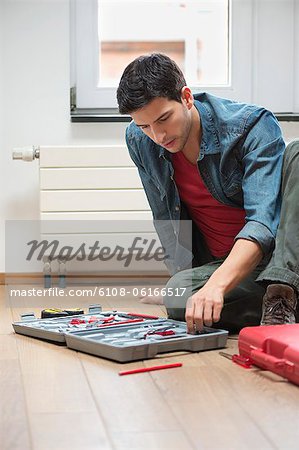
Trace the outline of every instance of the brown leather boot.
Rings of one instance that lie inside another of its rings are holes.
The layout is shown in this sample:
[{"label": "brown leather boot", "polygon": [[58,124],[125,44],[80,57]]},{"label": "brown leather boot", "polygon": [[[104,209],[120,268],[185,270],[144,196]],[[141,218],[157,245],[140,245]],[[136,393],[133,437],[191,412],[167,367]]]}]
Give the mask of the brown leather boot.
[{"label": "brown leather boot", "polygon": [[293,288],[288,285],[280,284],[273,284],[268,286],[266,293],[263,298],[262,317],[261,321],[261,325],[291,324],[293,324],[296,322],[295,317],[297,301],[296,294]]}]

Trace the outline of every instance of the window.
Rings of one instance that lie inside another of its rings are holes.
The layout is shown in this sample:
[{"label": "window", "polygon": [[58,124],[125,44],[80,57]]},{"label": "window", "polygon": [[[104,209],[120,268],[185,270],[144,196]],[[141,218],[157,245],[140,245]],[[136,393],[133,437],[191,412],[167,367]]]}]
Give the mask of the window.
[{"label": "window", "polygon": [[121,74],[126,65],[138,55],[155,51],[168,54],[179,64],[186,76],[187,82],[194,92],[207,90],[213,94],[241,101],[259,103],[277,112],[289,112],[298,110],[298,59],[296,25],[299,20],[299,10],[296,0],[263,0],[256,2],[249,0],[134,0],[73,0],[72,19],[73,68],[72,73],[73,83],[76,87],[76,108],[117,108],[115,91]]},{"label": "window", "polygon": [[177,62],[192,86],[203,85],[229,85],[229,0],[221,0],[197,1],[192,0],[126,1],[98,0],[98,32],[99,54],[98,87],[117,87],[121,75],[126,66],[134,59],[140,55],[155,52],[165,53]]}]

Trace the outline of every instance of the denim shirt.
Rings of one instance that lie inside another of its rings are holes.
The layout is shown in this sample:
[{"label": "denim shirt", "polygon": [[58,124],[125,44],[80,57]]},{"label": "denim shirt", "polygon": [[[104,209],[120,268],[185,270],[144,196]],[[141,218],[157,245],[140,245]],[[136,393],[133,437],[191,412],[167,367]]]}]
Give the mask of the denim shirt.
[{"label": "denim shirt", "polygon": [[[200,174],[211,195],[221,203],[238,208],[244,208],[246,213],[245,225],[234,239],[245,239],[257,242],[263,250],[264,256],[270,255],[273,250],[279,220],[281,201],[280,190],[283,154],[285,147],[278,122],[272,113],[261,107],[237,102],[217,97],[207,93],[194,94],[196,108],[201,119],[202,137],[199,156],[197,161]],[[157,144],[144,134],[140,128],[132,121],[126,129],[126,141],[131,158],[136,165],[148,200],[152,211],[155,226],[162,244],[167,254],[166,264],[171,274],[186,267],[190,261],[190,253],[185,252],[178,239],[181,204],[177,187],[174,181],[174,172],[171,153]]]}]

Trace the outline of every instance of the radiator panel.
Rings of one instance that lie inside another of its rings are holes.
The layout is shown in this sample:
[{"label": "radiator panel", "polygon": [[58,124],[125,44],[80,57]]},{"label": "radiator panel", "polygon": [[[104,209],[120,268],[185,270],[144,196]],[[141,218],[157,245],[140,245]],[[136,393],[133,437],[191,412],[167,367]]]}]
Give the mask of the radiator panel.
[{"label": "radiator panel", "polygon": [[62,191],[59,190],[55,191],[41,191],[40,196],[40,206],[42,212],[48,212],[87,211],[125,211],[148,210],[148,203],[145,195],[142,190],[82,190]]},{"label": "radiator panel", "polygon": [[132,167],[124,168],[117,167],[113,168],[40,168],[40,186],[41,190],[88,189],[128,189],[137,188],[141,189],[142,185],[136,168]]},{"label": "radiator panel", "polygon": [[44,221],[86,221],[116,221],[120,222],[125,221],[131,221],[133,225],[133,221],[143,221],[149,224],[153,227],[152,219],[152,215],[151,211],[109,211],[97,212],[90,211],[92,212],[41,212],[41,220]]},{"label": "radiator panel", "polygon": [[152,220],[141,220],[137,218],[136,220],[122,220],[108,219],[96,220],[92,219],[86,220],[79,219],[71,220],[67,219],[63,220],[57,220],[57,218],[53,220],[42,220],[41,223],[40,229],[43,234],[57,234],[61,233],[66,234],[82,233],[82,229],[86,233],[123,233],[127,232],[136,233],[142,233],[146,232],[155,233],[155,229]]},{"label": "radiator panel", "polygon": [[133,167],[134,165],[129,155],[126,147],[121,145],[104,145],[100,146],[44,146],[40,148],[40,167],[51,167],[55,168],[64,167]]}]

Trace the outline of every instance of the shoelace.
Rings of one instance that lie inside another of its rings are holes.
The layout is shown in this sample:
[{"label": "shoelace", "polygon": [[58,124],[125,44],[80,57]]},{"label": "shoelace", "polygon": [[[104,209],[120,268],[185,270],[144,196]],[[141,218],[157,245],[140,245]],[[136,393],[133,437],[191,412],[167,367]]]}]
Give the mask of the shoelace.
[{"label": "shoelace", "polygon": [[265,305],[264,320],[267,324],[268,321],[272,323],[276,321],[279,323],[292,323],[294,320],[295,310],[290,304],[287,300],[280,297],[275,298],[277,299],[271,299],[271,305]]}]

